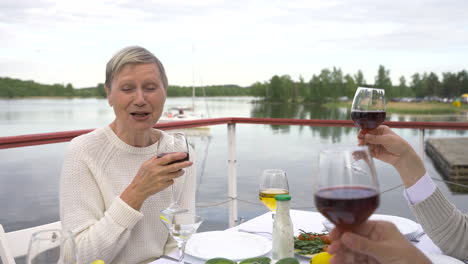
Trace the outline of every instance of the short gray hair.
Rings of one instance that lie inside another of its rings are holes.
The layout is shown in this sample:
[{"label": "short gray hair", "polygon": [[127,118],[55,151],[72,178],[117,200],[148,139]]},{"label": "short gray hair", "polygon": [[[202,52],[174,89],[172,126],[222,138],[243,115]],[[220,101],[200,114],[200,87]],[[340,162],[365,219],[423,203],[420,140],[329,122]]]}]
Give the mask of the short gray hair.
[{"label": "short gray hair", "polygon": [[146,49],[138,46],[128,46],[117,52],[108,62],[106,66],[106,77],[105,84],[110,90],[111,84],[114,78],[120,71],[124,66],[128,64],[151,63],[155,63],[160,71],[161,78],[164,88],[167,89],[168,85],[168,80],[163,66],[159,59],[153,54]]}]

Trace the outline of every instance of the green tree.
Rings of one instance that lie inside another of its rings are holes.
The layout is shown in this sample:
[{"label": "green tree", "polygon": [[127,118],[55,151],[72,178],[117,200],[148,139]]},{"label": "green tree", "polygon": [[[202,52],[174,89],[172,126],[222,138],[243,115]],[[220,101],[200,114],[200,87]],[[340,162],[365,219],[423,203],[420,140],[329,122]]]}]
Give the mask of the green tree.
[{"label": "green tree", "polygon": [[411,76],[412,79],[411,84],[413,94],[417,97],[423,96],[424,92],[424,87],[422,79],[419,73],[416,73]]},{"label": "green tree", "polygon": [[393,97],[393,88],[390,76],[390,70],[386,70],[384,66],[380,64],[377,75],[375,79],[375,87],[377,88],[384,89],[386,94],[386,97],[391,98]]},{"label": "green tree", "polygon": [[448,72],[442,74],[443,78],[442,83],[442,96],[447,97],[451,97],[460,96],[461,89],[461,81],[460,83],[457,77],[457,74]]},{"label": "green tree", "polygon": [[399,79],[399,84],[397,89],[397,93],[396,96],[399,97],[414,96],[409,92],[411,92],[408,88],[407,84],[406,83],[406,78],[403,76],[402,75]]},{"label": "green tree", "polygon": [[356,84],[358,85],[356,86],[362,86],[366,85],[366,80],[365,82],[364,76],[361,70],[358,70],[357,74],[354,75],[354,79]]},{"label": "green tree", "polygon": [[322,69],[322,70],[319,76],[319,93],[321,98],[326,98],[330,99],[332,97],[331,88],[331,73],[329,69]]},{"label": "green tree", "polygon": [[305,102],[309,97],[309,91],[307,83],[305,83],[304,79],[301,74],[301,76],[299,76],[299,81],[296,86],[297,88],[298,94]]},{"label": "green tree", "polygon": [[352,76],[348,74],[346,74],[344,78],[345,81],[344,86],[343,96],[347,96],[347,97],[352,99],[356,90],[358,86]]},{"label": "green tree", "polygon": [[281,100],[282,90],[282,82],[280,77],[276,75],[274,75],[271,79],[268,87],[268,91],[267,93],[268,95],[267,100],[270,101],[279,101]]},{"label": "green tree", "polygon": [[440,81],[439,81],[438,77],[435,73],[431,72],[427,77],[426,80],[426,84],[427,88],[426,95],[431,96],[440,95],[442,94],[441,85]]}]

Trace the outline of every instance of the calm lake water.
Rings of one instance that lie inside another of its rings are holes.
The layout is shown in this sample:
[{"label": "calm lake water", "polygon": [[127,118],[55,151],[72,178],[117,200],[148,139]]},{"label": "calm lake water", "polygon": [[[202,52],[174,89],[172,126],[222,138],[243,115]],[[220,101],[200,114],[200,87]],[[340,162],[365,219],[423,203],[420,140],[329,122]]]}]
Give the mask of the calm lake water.
[{"label": "calm lake water", "polygon": [[[335,145],[356,145],[357,128],[289,126],[251,125],[239,124],[236,129],[237,143],[237,161],[239,208],[239,217],[249,219],[268,211],[258,200],[258,177],[263,169],[280,168],[287,172],[292,196],[292,208],[315,211],[312,192],[312,179],[317,172],[316,159],[320,149]],[[68,143],[53,144],[0,150],[0,222],[7,231],[15,230],[59,220],[58,199],[58,186],[63,155],[67,148]],[[20,99],[18,100],[0,100],[0,136],[7,136],[95,128],[105,126],[113,120],[115,114],[104,99]],[[224,229],[228,227],[228,216],[227,191],[227,125],[217,125],[204,132],[189,136],[189,140],[196,150],[198,162],[198,177],[197,200],[198,212],[207,219],[200,230]],[[217,97],[217,98],[196,98],[196,109],[206,117],[259,117],[331,119],[349,119],[349,109],[324,109],[316,105],[270,104],[255,104],[250,97],[237,98]],[[391,214],[414,219],[402,195],[401,182],[397,173],[392,167],[376,160],[382,196],[378,213]],[[416,121],[445,121],[468,122],[468,115],[448,116],[410,116],[387,113],[387,120]],[[463,211],[467,211],[466,194],[452,193],[445,182],[437,182],[444,193]],[[435,137],[453,137],[468,136],[468,131],[431,130],[426,132],[426,138]],[[418,131],[410,129],[395,130],[419,150]],[[167,98],[166,107],[192,104],[191,98]],[[432,178],[441,179],[440,175],[434,168],[430,159],[426,157],[425,162]]]}]

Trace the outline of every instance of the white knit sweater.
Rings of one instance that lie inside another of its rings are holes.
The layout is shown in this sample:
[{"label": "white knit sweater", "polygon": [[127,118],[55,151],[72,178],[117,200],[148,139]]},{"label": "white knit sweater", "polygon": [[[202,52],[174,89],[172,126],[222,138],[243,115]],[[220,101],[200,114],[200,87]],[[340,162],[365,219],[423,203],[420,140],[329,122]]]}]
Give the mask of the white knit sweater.
[{"label": "white knit sweater", "polygon": [[[103,259],[106,264],[117,263],[131,264],[136,263],[147,263],[157,258],[163,253],[169,238],[168,232],[159,219],[159,212],[170,205],[172,188],[170,187],[150,197],[144,202],[140,211],[136,211],[121,200],[119,196],[132,180],[142,163],[158,153],[167,152],[167,134],[162,132],[161,143],[158,150],[158,143],[145,147],[133,147],[120,140],[110,127],[106,126],[95,130],[72,140],[64,161],[61,178],[60,195],[60,214],[63,228],[75,234],[79,262],[87,264],[96,259]],[[175,181],[174,191],[181,194],[180,203],[183,207],[195,212],[195,193],[196,181],[195,164],[186,170],[185,175]],[[190,160],[194,161],[194,151],[190,150]]]}]

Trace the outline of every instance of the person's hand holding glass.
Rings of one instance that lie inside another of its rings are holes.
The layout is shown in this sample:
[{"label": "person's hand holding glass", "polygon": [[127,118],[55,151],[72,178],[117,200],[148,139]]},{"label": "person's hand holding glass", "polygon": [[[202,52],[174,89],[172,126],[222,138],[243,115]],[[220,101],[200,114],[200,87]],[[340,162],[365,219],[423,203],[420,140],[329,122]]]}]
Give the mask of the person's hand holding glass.
[{"label": "person's hand holding glass", "polygon": [[[167,164],[168,165],[178,162],[189,161],[189,151],[188,142],[184,133],[180,132],[175,132],[171,133],[167,133],[168,139],[167,138],[168,146],[164,147],[165,151],[158,153],[158,159],[166,155],[178,152],[182,152],[186,153],[186,158]],[[166,214],[171,213],[180,213],[187,212],[187,209],[181,208],[178,203],[181,193],[176,193],[174,187],[175,181],[171,186],[172,194],[171,199],[171,203],[168,208],[165,209]],[[158,145],[158,150],[160,149],[160,145]]]},{"label": "person's hand holding glass", "polygon": [[376,128],[385,121],[386,115],[385,92],[383,89],[369,88],[363,87],[359,87],[356,91],[354,97],[351,109],[351,118],[357,127],[361,128],[365,132]]},{"label": "person's hand holding glass", "polygon": [[269,169],[263,171],[260,177],[259,194],[259,198],[268,209],[272,212],[272,216],[274,217],[276,210],[276,203],[275,196],[279,194],[289,194],[289,188],[287,179],[286,174],[283,170],[277,169]]}]

